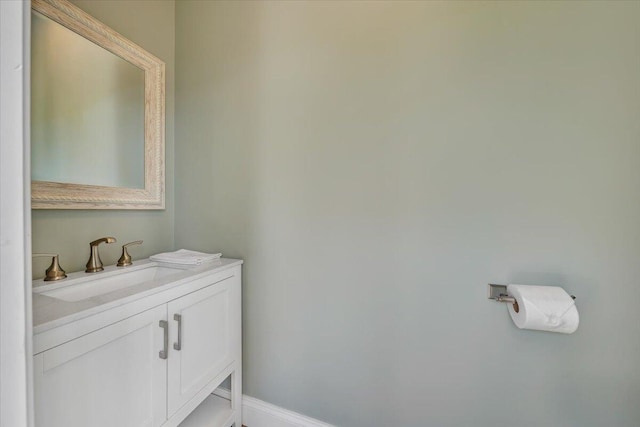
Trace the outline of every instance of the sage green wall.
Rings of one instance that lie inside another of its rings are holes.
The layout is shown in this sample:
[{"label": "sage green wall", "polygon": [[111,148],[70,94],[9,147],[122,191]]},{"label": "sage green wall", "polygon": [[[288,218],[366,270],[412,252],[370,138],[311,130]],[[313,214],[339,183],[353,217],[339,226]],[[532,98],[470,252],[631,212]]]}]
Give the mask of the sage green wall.
[{"label": "sage green wall", "polygon": [[[62,267],[68,271],[77,271],[83,269],[89,257],[89,242],[102,236],[115,236],[119,243],[101,246],[100,251],[104,264],[114,264],[120,255],[121,243],[142,239],[145,243],[140,247],[132,247],[130,251],[134,259],[173,249],[174,237],[174,208],[173,191],[174,163],[174,86],[175,18],[175,5],[174,1],[154,0],[103,1],[73,0],[74,4],[164,61],[166,66],[166,210],[160,211],[32,210],[32,238],[33,252],[59,252]],[[34,258],[33,271],[34,277],[43,277],[50,260]]]},{"label": "sage green wall", "polygon": [[[244,258],[244,385],[246,394],[342,426],[640,426],[640,311],[640,55],[640,2],[206,2],[182,0],[176,4],[177,125],[176,176],[176,245]],[[505,306],[485,299],[488,282],[561,285],[576,295],[582,323],[574,335],[520,331],[511,323]]]}]

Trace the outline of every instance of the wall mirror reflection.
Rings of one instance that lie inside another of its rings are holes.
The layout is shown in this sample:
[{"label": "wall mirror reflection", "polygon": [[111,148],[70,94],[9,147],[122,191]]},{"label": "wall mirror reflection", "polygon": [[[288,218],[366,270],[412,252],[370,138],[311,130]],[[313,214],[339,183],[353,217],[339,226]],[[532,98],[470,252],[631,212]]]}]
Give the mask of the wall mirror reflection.
[{"label": "wall mirror reflection", "polygon": [[32,4],[31,93],[32,207],[38,209],[164,209],[164,63],[70,3],[58,0],[33,0]]}]

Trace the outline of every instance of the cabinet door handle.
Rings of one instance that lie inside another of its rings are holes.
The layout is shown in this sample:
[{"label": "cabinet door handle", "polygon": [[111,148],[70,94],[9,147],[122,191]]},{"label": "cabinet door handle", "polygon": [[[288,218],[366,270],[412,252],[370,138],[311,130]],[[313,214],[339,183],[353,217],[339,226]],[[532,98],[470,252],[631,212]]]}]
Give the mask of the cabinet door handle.
[{"label": "cabinet door handle", "polygon": [[177,343],[173,343],[173,348],[178,351],[182,350],[181,349],[181,345],[182,327],[182,319],[180,314],[174,314],[174,320],[178,322],[178,326]]},{"label": "cabinet door handle", "polygon": [[159,352],[159,357],[162,359],[167,359],[168,351],[168,322],[164,320],[160,320],[159,322],[159,326],[164,329],[163,334],[164,335],[163,339],[164,341],[163,346],[163,350]]}]

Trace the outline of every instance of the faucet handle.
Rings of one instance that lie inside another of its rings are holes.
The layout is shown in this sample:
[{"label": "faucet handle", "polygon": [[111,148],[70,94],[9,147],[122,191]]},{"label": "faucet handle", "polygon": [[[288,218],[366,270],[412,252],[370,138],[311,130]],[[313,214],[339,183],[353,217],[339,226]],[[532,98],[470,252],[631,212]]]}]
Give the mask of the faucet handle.
[{"label": "faucet handle", "polygon": [[46,271],[44,281],[54,281],[63,279],[67,277],[66,272],[60,267],[58,257],[59,259],[59,254],[45,253],[34,253],[31,257],[52,257],[52,261],[50,266]]},{"label": "faucet handle", "polygon": [[122,246],[122,254],[117,263],[117,266],[120,267],[127,266],[132,264],[132,259],[127,250],[127,247],[133,245],[138,245],[143,243],[142,239],[137,241],[135,241],[127,243]]}]

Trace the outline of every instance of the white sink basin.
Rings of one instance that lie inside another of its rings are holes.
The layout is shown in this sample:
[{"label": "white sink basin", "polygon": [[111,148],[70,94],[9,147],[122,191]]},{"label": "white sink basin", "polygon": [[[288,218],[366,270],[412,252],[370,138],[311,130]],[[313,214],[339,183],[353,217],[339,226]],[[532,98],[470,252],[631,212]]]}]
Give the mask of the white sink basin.
[{"label": "white sink basin", "polygon": [[[150,262],[150,264],[96,273],[74,273],[67,279],[57,282],[47,282],[34,288],[32,292],[70,302],[74,302],[101,295],[114,291],[159,279],[175,274],[183,272],[184,269],[157,265]],[[76,278],[70,278],[73,274]]]}]

